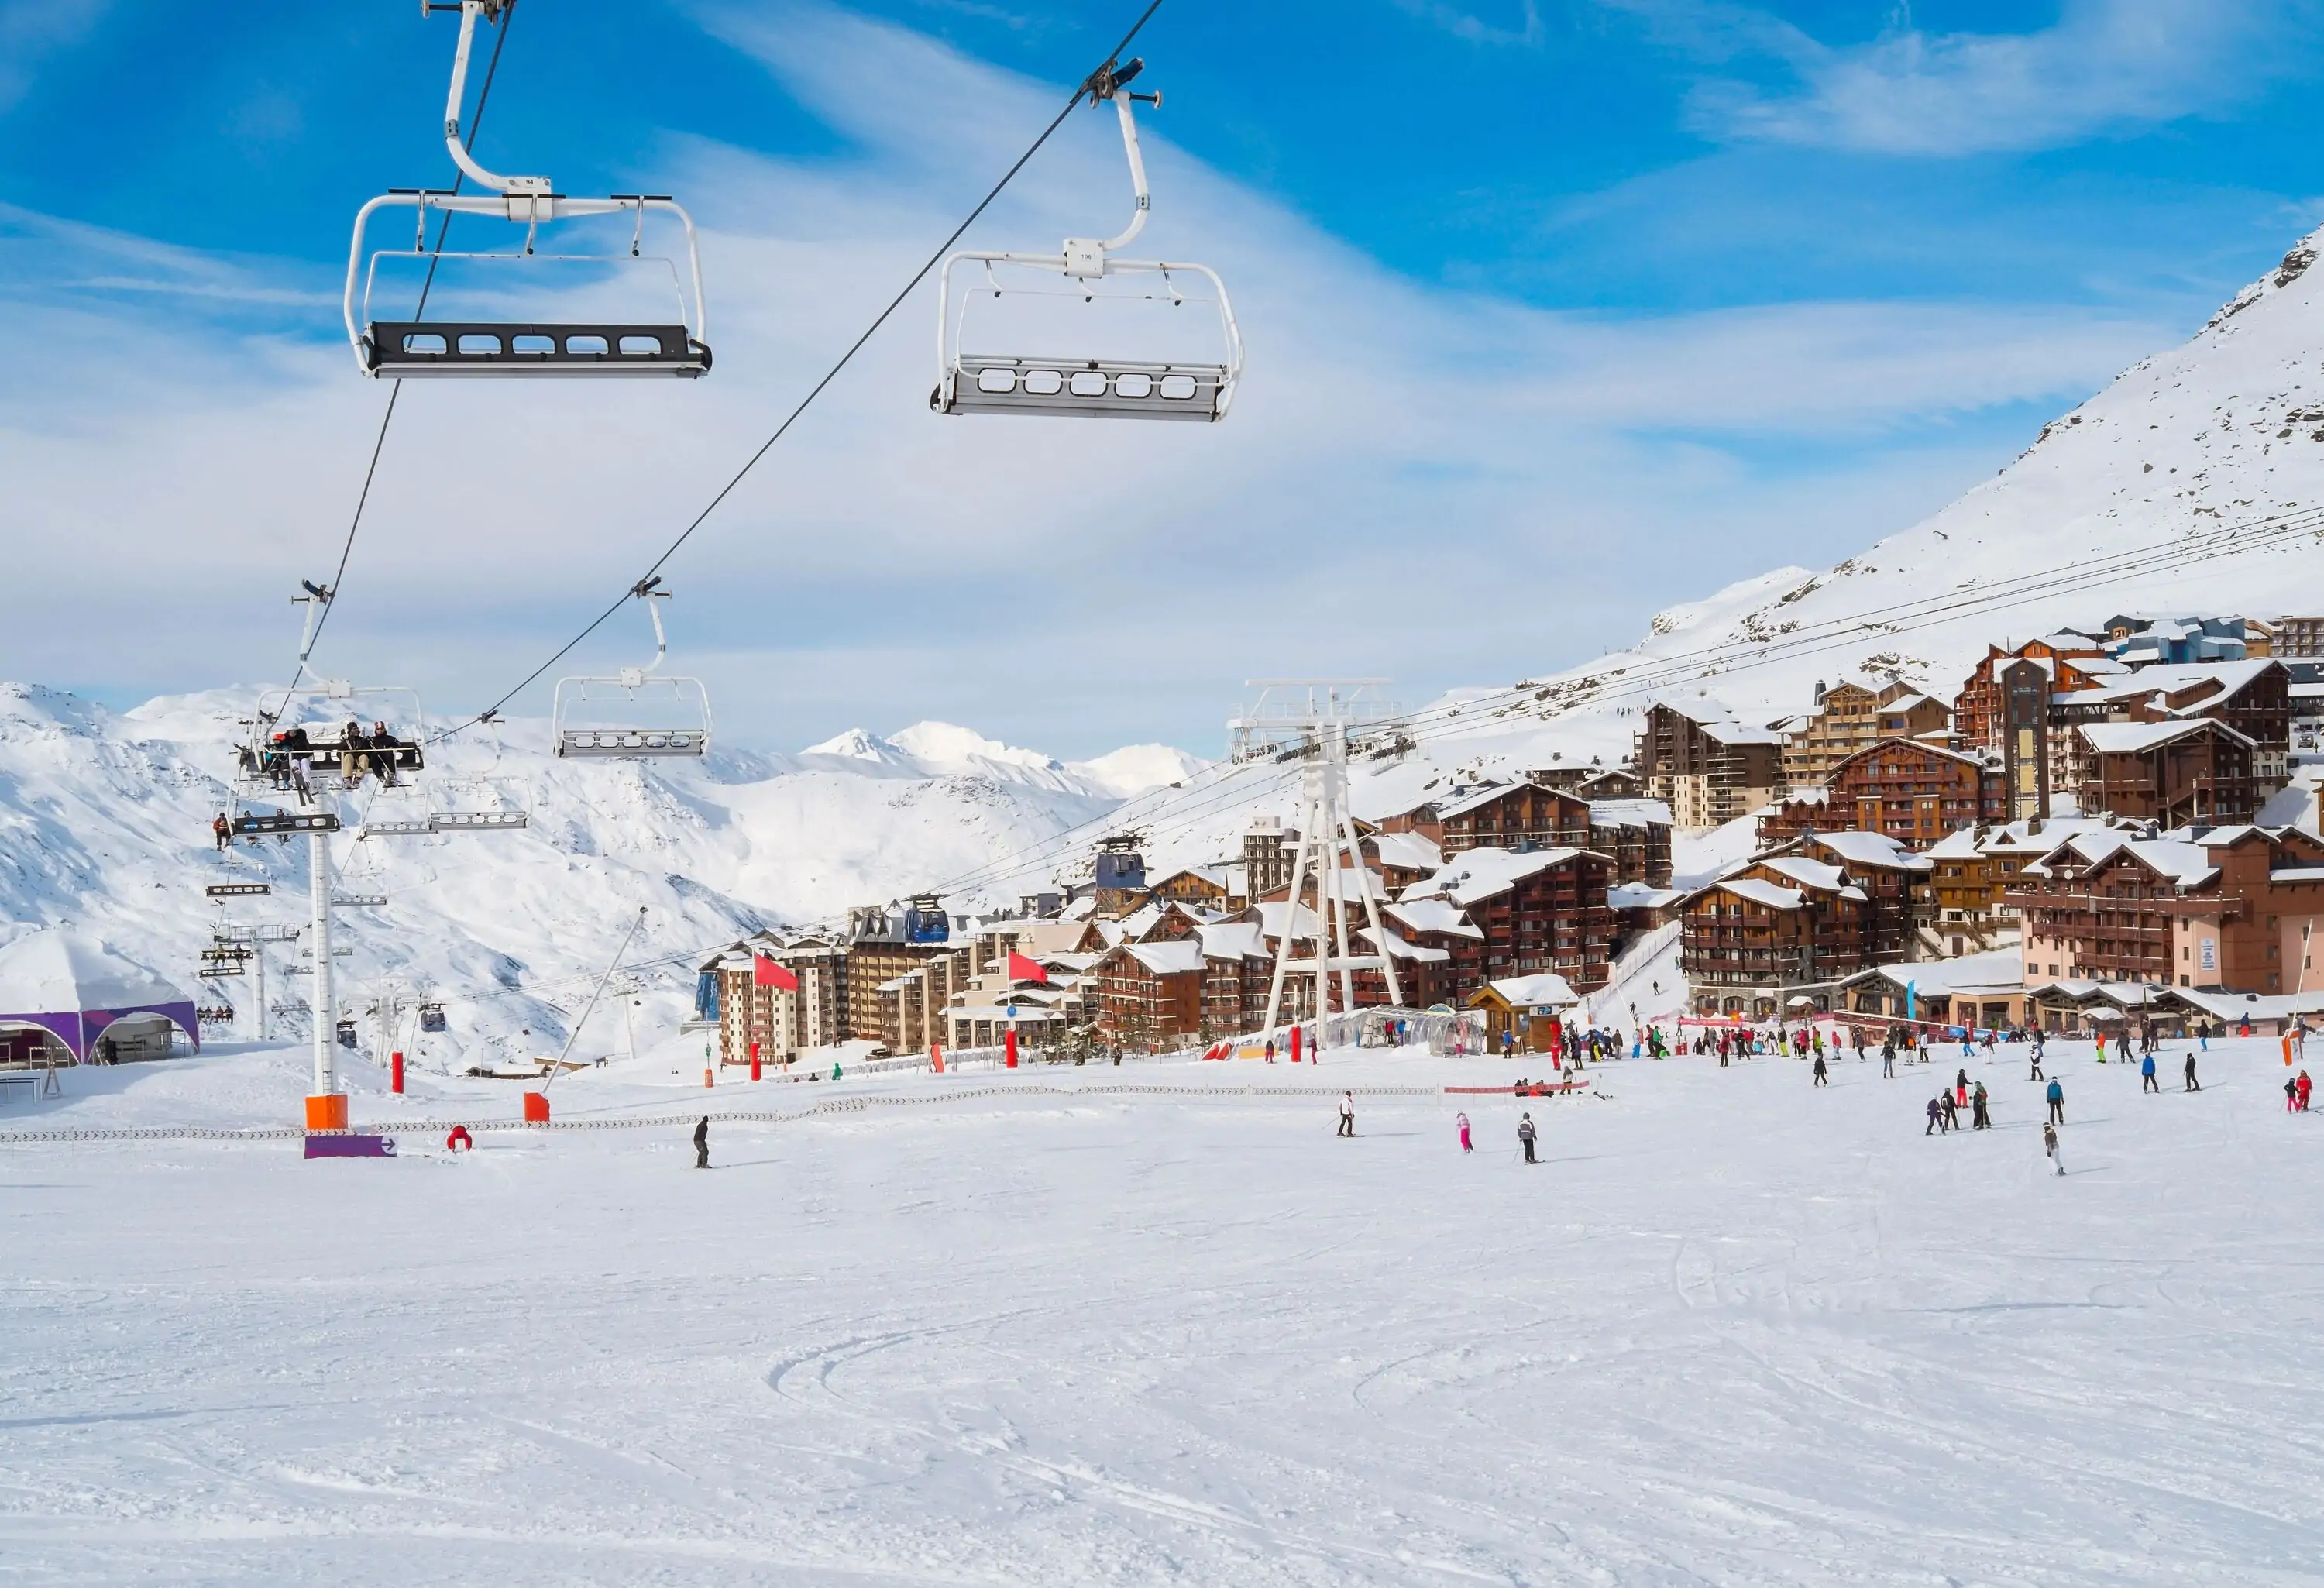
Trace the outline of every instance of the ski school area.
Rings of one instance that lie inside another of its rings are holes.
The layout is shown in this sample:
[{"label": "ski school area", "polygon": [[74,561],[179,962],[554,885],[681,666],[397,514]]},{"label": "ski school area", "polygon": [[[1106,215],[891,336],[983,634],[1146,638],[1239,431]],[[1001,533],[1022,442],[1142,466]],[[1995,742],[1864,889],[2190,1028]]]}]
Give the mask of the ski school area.
[{"label": "ski school area", "polygon": [[[2294,1583],[2324,1572],[2312,1213],[2324,1191],[2313,1115],[2286,1111],[2279,1044],[2226,1038],[2200,1053],[2202,1091],[2181,1091],[2174,1041],[2159,1093],[2079,1039],[2048,1043],[2069,1173],[2052,1174],[2024,1048],[1895,1066],[1836,1055],[1822,1088],[1792,1058],[1591,1063],[1574,1094],[1516,1096],[1542,1059],[1332,1048],[1302,1064],[1150,1062],[726,1084],[618,1064],[557,1082],[555,1123],[524,1124],[514,1084],[428,1073],[396,1097],[366,1066],[347,1076],[353,1131],[394,1138],[392,1158],[308,1162],[292,1120],[309,1077],[302,1048],[216,1048],[195,1059],[67,1071],[62,1098],[11,1101],[0,1135],[11,1323],[0,1457],[0,1558],[40,1583]],[[1992,1130],[1925,1135],[1924,1107],[1961,1066],[1990,1091]]]}]

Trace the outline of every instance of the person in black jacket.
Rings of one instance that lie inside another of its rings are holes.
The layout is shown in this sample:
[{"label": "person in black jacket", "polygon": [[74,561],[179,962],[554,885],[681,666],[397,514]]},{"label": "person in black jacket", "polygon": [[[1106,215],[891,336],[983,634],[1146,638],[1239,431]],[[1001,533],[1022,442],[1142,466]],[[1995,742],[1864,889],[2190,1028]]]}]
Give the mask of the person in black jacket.
[{"label": "person in black jacket", "polygon": [[693,1134],[693,1140],[697,1157],[696,1168],[706,1169],[709,1167],[707,1141],[710,1121],[707,1116],[703,1116],[697,1124]]}]

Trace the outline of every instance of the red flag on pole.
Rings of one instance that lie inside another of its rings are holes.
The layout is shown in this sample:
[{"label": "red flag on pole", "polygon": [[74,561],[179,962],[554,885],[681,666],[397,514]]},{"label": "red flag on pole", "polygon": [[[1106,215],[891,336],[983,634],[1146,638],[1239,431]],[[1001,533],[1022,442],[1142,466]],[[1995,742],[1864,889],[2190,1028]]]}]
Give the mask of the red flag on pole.
[{"label": "red flag on pole", "polygon": [[753,985],[759,987],[770,987],[795,992],[798,987],[797,975],[772,959],[761,955],[753,955]]},{"label": "red flag on pole", "polygon": [[1012,950],[1008,954],[1006,965],[1011,982],[1027,981],[1046,984],[1049,979],[1047,969],[1039,964]]}]

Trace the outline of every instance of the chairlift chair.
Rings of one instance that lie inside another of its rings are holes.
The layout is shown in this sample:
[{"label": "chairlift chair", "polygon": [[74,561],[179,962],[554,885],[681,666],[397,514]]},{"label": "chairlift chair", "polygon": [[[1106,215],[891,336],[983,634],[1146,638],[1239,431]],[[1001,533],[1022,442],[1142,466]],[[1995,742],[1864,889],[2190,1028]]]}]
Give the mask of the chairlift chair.
[{"label": "chairlift chair", "polygon": [[[310,793],[351,789],[375,776],[383,787],[425,769],[424,721],[417,692],[401,686],[356,686],[346,680],[326,679],[309,687],[264,691],[267,697],[280,694],[280,703],[271,714],[263,710],[253,717],[240,759],[245,778],[257,768],[256,782],[246,793],[237,782],[237,793],[243,803],[276,802],[295,792],[296,762],[308,762]],[[355,723],[363,742],[351,747],[344,736],[346,723]],[[384,738],[372,734],[373,724],[386,725]],[[349,753],[355,756],[353,781],[347,776]]]},{"label": "chairlift chair", "polygon": [[702,756],[706,753],[713,723],[706,688],[698,679],[657,674],[667,655],[667,638],[658,603],[668,598],[657,577],[641,581],[630,594],[645,604],[654,628],[658,648],[653,661],[641,668],[624,669],[613,677],[569,677],[559,680],[555,688],[552,725],[554,754],[561,758],[592,758]]},{"label": "chairlift chair", "polygon": [[[343,297],[343,318],[362,373],[373,377],[699,377],[711,368],[697,240],[691,216],[668,194],[619,194],[598,199],[559,194],[546,176],[502,176],[476,162],[459,134],[465,87],[477,16],[497,22],[509,0],[458,0],[457,5],[423,2],[423,11],[457,8],[461,23],[445,115],[445,142],[458,169],[484,192],[424,189],[394,189],[364,204],[355,220]],[[540,226],[570,218],[628,214],[633,220],[628,259],[653,258],[669,271],[676,310],[674,319],[646,323],[390,319],[375,318],[373,302],[381,262],[402,250],[365,251],[367,226],[375,211],[396,207],[414,211],[413,254],[431,259],[518,262],[567,261],[607,263],[622,256],[538,253]],[[424,234],[429,211],[494,217],[525,227],[519,253],[427,251]],[[673,215],[684,227],[690,298],[672,259],[641,254],[645,219],[649,212]]]},{"label": "chairlift chair", "polygon": [[[1084,85],[1093,105],[1111,100],[1118,112],[1137,208],[1126,229],[1111,239],[1066,238],[1057,255],[963,250],[947,256],[940,274],[937,384],[929,404],[941,414],[984,413],[1215,421],[1226,415],[1242,371],[1243,342],[1225,288],[1216,272],[1202,264],[1116,257],[1143,230],[1150,211],[1150,198],[1132,111],[1134,99],[1159,106],[1162,96],[1132,94],[1124,87],[1144,66],[1137,58],[1125,64],[1107,63]],[[1219,319],[1219,355],[1212,361],[1022,355],[975,350],[967,340],[970,305],[1010,295],[1169,304],[1174,309],[1207,300]],[[1099,283],[1120,279],[1130,291],[1104,292]],[[1053,275],[1065,278],[1063,288],[1046,281]],[[1206,282],[1209,297],[1196,296]]]}]

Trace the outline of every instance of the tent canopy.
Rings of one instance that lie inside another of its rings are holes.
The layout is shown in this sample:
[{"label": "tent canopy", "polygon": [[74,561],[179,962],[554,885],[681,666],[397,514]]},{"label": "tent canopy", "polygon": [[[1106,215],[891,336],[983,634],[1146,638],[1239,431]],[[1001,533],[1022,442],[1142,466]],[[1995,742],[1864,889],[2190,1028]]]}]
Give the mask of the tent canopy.
[{"label": "tent canopy", "polygon": [[106,1027],[125,1016],[153,1013],[172,1021],[198,1048],[200,1032],[195,1002],[188,993],[142,965],[97,942],[63,928],[47,928],[0,947],[0,1022],[34,1026],[49,1031],[83,1060]]}]

